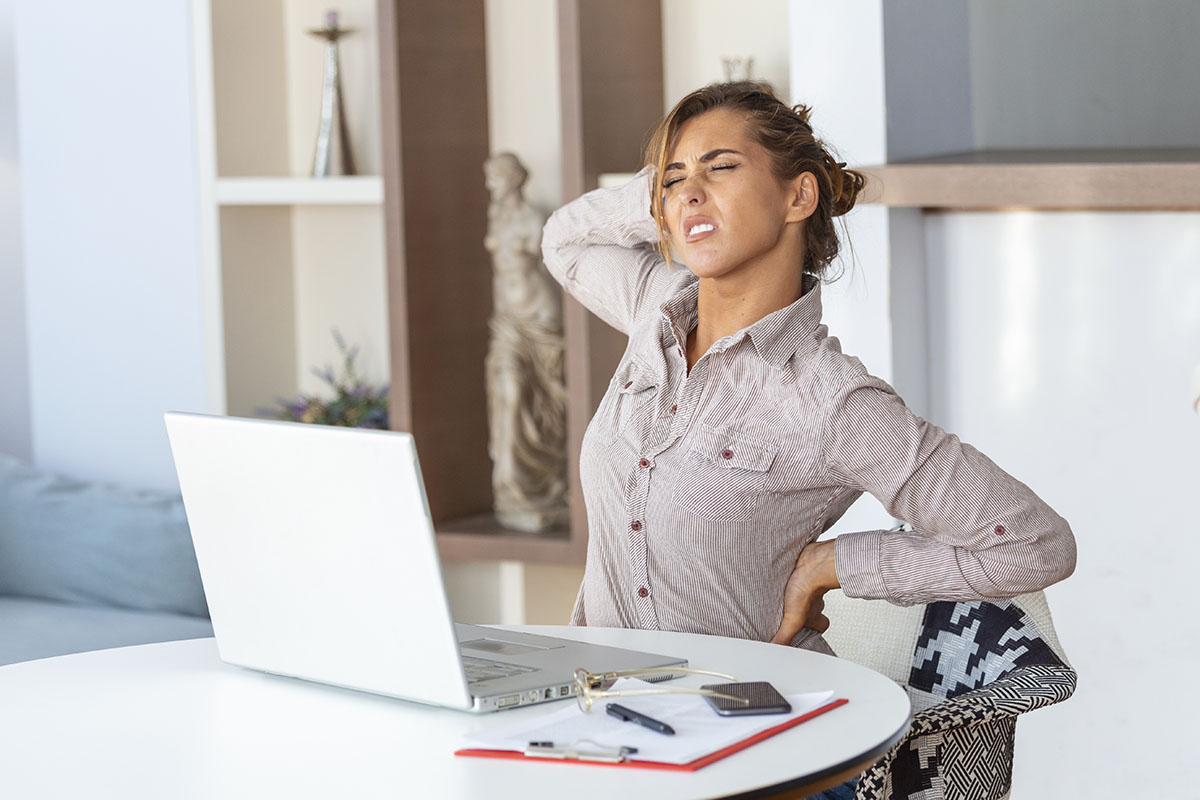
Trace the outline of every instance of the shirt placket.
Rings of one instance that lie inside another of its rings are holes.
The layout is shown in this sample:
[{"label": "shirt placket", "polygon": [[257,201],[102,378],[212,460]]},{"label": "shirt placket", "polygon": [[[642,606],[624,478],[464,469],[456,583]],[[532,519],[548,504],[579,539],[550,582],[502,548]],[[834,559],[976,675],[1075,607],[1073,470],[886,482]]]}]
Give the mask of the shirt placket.
[{"label": "shirt placket", "polygon": [[[673,444],[682,434],[699,401],[708,372],[708,358],[703,358],[685,378],[673,382],[678,388],[673,394],[672,405],[665,414],[661,414],[640,447],[630,471],[626,487],[626,507],[628,523],[627,546],[632,581],[633,603],[639,626],[645,629],[659,629],[659,624],[654,599],[654,586],[648,567],[648,537],[654,534],[646,524],[646,513],[651,481],[654,475],[656,457]],[[683,375],[686,366],[681,364],[673,373]],[[656,409],[647,413],[658,413]]]}]

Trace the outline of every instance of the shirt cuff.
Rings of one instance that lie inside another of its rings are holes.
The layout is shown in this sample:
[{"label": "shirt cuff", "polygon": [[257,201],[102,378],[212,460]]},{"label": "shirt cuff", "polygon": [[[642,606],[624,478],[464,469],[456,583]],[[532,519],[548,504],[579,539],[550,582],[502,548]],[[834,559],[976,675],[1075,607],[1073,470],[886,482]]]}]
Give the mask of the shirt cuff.
[{"label": "shirt cuff", "polygon": [[847,597],[866,599],[888,599],[889,595],[883,580],[880,562],[881,546],[885,531],[869,531],[838,535],[835,540],[835,568],[840,586]]}]

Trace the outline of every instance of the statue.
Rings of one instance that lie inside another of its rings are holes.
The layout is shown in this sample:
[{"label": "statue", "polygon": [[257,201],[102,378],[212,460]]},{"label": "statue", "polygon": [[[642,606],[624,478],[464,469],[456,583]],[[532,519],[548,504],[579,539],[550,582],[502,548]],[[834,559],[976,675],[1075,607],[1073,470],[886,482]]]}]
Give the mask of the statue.
[{"label": "statue", "polygon": [[494,269],[494,312],[489,322],[491,338],[485,364],[489,421],[489,454],[493,463],[492,481],[496,516],[502,526],[528,532],[543,532],[568,525],[566,466],[566,398],[563,373],[562,307],[560,289],[542,265],[540,249],[543,219],[522,197],[527,171],[514,154],[501,153],[485,161],[484,172],[491,198],[485,247],[492,253]]}]

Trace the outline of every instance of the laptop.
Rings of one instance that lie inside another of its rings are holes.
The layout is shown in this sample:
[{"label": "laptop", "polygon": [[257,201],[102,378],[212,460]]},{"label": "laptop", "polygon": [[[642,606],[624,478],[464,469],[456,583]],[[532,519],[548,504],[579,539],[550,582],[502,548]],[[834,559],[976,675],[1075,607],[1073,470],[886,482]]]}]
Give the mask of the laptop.
[{"label": "laptop", "polygon": [[169,412],[165,421],[220,656],[233,665],[470,712],[487,712],[521,707],[571,697],[576,667],[594,672],[687,665],[686,659],[452,622],[413,436],[407,433]]}]

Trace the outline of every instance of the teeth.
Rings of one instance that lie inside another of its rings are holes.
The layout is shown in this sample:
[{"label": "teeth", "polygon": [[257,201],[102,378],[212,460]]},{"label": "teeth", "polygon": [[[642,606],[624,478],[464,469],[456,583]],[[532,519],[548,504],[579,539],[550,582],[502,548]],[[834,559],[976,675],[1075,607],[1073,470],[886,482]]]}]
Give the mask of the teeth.
[{"label": "teeth", "polygon": [[711,224],[698,224],[689,229],[688,234],[689,236],[704,232],[716,230],[716,226]]}]

